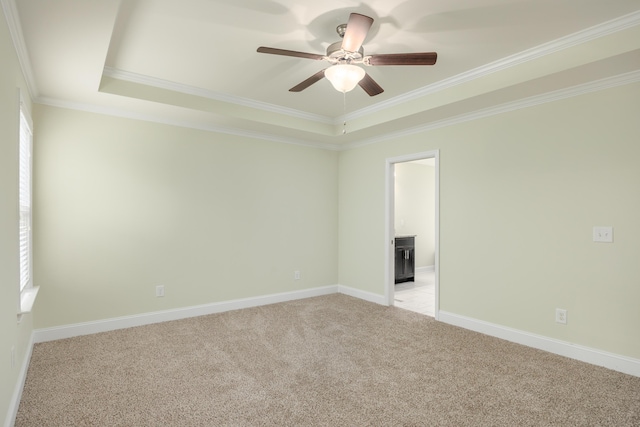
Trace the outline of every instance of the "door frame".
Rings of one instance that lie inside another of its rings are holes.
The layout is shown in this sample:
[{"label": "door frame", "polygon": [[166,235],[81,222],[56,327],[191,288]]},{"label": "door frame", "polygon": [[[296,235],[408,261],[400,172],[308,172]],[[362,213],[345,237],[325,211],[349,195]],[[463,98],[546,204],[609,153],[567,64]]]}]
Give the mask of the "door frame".
[{"label": "door frame", "polygon": [[435,253],[434,267],[435,273],[435,307],[434,311],[435,319],[439,320],[439,216],[439,150],[435,150],[388,158],[386,160],[385,199],[385,282],[385,301],[387,305],[394,306],[394,292],[395,280],[394,276],[395,238],[395,174],[395,164],[431,158],[435,160],[435,183],[434,195],[435,201],[434,223]]}]

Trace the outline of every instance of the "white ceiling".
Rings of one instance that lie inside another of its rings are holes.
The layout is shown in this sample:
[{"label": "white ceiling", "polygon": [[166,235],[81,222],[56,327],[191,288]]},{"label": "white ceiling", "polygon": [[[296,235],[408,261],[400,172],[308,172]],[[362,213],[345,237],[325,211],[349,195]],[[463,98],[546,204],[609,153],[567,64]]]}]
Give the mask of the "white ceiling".
[{"label": "white ceiling", "polygon": [[[506,108],[522,101],[541,99],[640,79],[640,0],[395,0],[303,2],[299,0],[1,0],[14,37],[33,97],[38,102],[289,142],[335,148],[364,143],[418,128]],[[264,46],[322,54],[329,44],[339,40],[334,27],[345,22],[353,11],[376,19],[364,43],[365,54],[437,51],[439,60],[435,66],[399,66],[369,67],[365,69],[386,91],[372,98],[358,87],[343,98],[325,79],[296,94],[287,90],[326,66],[325,62],[256,53],[257,47]],[[343,120],[347,120],[347,134],[343,135]]]}]

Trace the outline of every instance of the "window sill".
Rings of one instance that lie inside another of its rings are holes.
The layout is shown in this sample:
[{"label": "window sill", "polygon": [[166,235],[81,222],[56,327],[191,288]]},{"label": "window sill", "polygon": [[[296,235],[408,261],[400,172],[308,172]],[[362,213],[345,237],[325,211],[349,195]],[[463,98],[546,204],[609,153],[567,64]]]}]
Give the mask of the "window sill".
[{"label": "window sill", "polygon": [[31,312],[37,295],[40,287],[32,287],[22,292],[20,300],[20,308],[18,314],[18,323],[21,320],[23,315]]}]

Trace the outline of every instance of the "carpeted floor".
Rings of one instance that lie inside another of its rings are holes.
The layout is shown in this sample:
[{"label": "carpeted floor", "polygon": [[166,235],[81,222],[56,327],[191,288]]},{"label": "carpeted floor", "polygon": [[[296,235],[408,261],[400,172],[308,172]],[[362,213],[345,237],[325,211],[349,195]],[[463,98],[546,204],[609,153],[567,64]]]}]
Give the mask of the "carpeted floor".
[{"label": "carpeted floor", "polygon": [[432,318],[397,308],[385,307],[338,294],[44,343],[35,345],[15,426],[447,426],[640,426],[640,379],[437,322]]}]

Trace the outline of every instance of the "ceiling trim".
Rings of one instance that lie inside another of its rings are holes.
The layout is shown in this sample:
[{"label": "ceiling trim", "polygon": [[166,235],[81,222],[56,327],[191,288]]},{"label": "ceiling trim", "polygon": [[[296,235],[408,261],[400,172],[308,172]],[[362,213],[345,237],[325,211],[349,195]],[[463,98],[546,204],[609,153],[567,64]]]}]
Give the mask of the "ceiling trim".
[{"label": "ceiling trim", "polygon": [[340,149],[338,146],[334,146],[324,143],[284,137],[267,133],[248,130],[237,128],[175,120],[168,119],[150,114],[145,114],[119,108],[107,107],[99,106],[91,104],[67,101],[53,98],[42,97],[35,100],[36,103],[49,106],[74,110],[105,115],[162,124],[211,132],[258,139],[282,143],[336,151]]},{"label": "ceiling trim", "polygon": [[602,37],[640,25],[640,11],[631,13],[577,32],[484,65],[468,71],[407,93],[336,118],[336,124],[352,120],[420,98],[460,85],[499,71],[519,65],[526,62]]},{"label": "ceiling trim", "polygon": [[182,84],[149,76],[117,69],[111,67],[105,66],[103,72],[103,76],[110,77],[116,79],[145,85],[177,92],[201,97],[218,101],[230,103],[260,110],[281,114],[288,116],[331,125],[335,124],[333,119],[329,117],[305,112],[299,110],[288,108],[244,98],[216,92],[192,86]]},{"label": "ceiling trim", "polygon": [[[487,108],[403,130],[340,144],[332,144],[285,137],[267,133],[214,125],[168,119],[123,109],[49,98],[40,98],[25,43],[15,0],[0,0],[27,88],[34,102],[52,106],[158,123],[213,132],[336,151],[341,151],[486,117],[613,87],[640,81],[640,71],[636,71]],[[104,68],[103,75],[119,79],[240,105],[326,124],[335,125],[377,112],[464,83],[585,42],[640,25],[640,10],[541,45],[452,77],[334,119],[329,117],[219,93],[108,67]]]},{"label": "ceiling trim", "polygon": [[631,72],[586,83],[518,100],[483,109],[436,121],[426,124],[354,142],[344,144],[340,149],[347,150],[411,135],[487,117],[535,106],[619,86],[640,82],[640,70]]},{"label": "ceiling trim", "polygon": [[78,103],[49,98],[38,98],[36,102],[45,105],[151,122],[226,134],[243,137],[247,137],[282,143],[304,146],[332,151],[343,151],[432,130],[483,118],[543,104],[623,85],[640,82],[640,70],[639,70],[551,92],[487,108],[395,132],[353,142],[335,145],[278,136],[261,132],[250,131],[242,129],[165,119],[160,117],[114,108],[102,107],[91,104]]},{"label": "ceiling trim", "polygon": [[117,79],[151,86],[215,100],[244,106],[261,110],[335,126],[339,125],[346,121],[350,121],[430,95],[521,64],[607,35],[640,25],[640,11],[628,14],[526,50],[440,81],[372,105],[351,113],[334,118],[326,116],[308,113],[298,110],[216,92],[196,87],[105,66],[103,75]]},{"label": "ceiling trim", "polygon": [[32,99],[36,98],[39,93],[36,85],[28,52],[24,39],[18,11],[14,0],[0,0],[2,6],[9,30],[22,72],[24,76],[29,93]]},{"label": "ceiling trim", "polygon": [[[102,75],[122,80],[137,83],[244,106],[283,115],[335,126],[339,125],[345,121],[349,121],[426,96],[523,63],[585,42],[640,25],[640,10],[586,29],[476,68],[449,78],[359,110],[336,118],[308,113],[298,110],[206,90],[201,88],[190,86],[105,66]],[[22,30],[15,0],[0,0],[28,89],[32,99],[37,100],[39,95]]]}]

